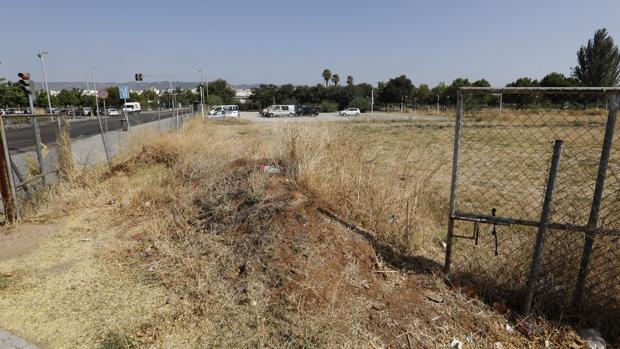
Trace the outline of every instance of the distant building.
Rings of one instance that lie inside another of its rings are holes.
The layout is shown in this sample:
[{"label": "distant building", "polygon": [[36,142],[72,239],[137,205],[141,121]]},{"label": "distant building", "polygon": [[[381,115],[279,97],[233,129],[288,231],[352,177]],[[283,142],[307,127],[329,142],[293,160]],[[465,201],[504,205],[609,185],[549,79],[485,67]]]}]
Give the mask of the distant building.
[{"label": "distant building", "polygon": [[242,104],[246,103],[249,98],[252,94],[252,93],[251,89],[235,89],[235,98],[238,102]]},{"label": "distant building", "polygon": [[56,96],[60,94],[60,91],[54,90],[50,90],[50,96]]},{"label": "distant building", "polygon": [[88,89],[90,90],[83,90],[82,93],[83,95],[90,96],[95,96],[97,95],[97,91],[96,90],[92,90]]}]

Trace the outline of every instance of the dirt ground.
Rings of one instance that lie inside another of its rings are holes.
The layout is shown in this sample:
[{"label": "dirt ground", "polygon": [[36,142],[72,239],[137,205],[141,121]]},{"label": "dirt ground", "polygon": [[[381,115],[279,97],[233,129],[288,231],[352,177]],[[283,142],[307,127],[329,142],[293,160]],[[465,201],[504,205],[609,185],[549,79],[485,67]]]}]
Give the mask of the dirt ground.
[{"label": "dirt ground", "polygon": [[[295,347],[318,348],[447,348],[462,343],[464,348],[584,347],[584,343],[570,327],[536,318],[522,318],[501,303],[485,303],[473,288],[445,281],[439,272],[440,246],[425,234],[424,253],[413,253],[391,244],[391,240],[341,214],[343,208],[310,190],[311,179],[299,183],[301,147],[272,150],[272,145],[260,143],[270,130],[244,124],[194,124],[189,125],[183,136],[170,135],[147,140],[133,153],[116,161],[112,170],[96,169],[77,179],[53,202],[42,205],[20,223],[0,233],[0,326],[44,348],[112,348]],[[370,136],[377,133],[376,125],[358,124]],[[388,123],[381,131],[381,138],[393,131]],[[419,229],[434,229],[418,221]],[[428,127],[413,132],[433,132]]]}]

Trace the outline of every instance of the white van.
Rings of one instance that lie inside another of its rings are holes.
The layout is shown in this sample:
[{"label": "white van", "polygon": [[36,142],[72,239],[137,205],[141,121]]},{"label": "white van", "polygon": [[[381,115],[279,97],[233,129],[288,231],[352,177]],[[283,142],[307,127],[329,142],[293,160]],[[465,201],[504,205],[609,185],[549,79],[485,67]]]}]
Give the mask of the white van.
[{"label": "white van", "polygon": [[214,106],[214,108],[208,113],[209,117],[238,117],[239,115],[239,109],[238,105],[220,105],[218,106]]},{"label": "white van", "polygon": [[267,114],[268,117],[279,117],[284,116],[293,117],[295,114],[295,106],[293,105],[274,105],[268,108],[270,108],[270,109]]},{"label": "white van", "polygon": [[127,102],[123,104],[122,110],[125,112],[129,114],[136,113],[140,113],[141,111],[141,106],[139,102]]}]

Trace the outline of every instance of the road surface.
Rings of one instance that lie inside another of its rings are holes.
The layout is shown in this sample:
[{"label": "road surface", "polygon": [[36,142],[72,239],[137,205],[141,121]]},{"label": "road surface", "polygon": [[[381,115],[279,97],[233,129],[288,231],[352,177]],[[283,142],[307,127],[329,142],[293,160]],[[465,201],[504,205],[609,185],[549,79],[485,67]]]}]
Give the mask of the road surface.
[{"label": "road surface", "polygon": [[[21,152],[34,149],[36,144],[33,129],[29,123],[23,126],[18,126],[18,124],[6,125],[6,135],[9,150]],[[95,118],[83,120],[70,120],[70,136],[72,139],[99,134],[100,128],[98,120]],[[134,114],[129,116],[129,122],[133,126],[150,122],[157,121],[159,117],[163,119],[172,117],[173,112],[171,110],[161,111],[161,116],[157,111],[151,112],[143,112],[139,114]],[[43,144],[55,143],[57,138],[57,125],[56,121],[48,121],[44,122],[39,122],[41,140]],[[107,130],[110,131],[121,129],[121,123],[122,115],[115,117],[102,117],[102,124],[105,129],[107,123]]]}]

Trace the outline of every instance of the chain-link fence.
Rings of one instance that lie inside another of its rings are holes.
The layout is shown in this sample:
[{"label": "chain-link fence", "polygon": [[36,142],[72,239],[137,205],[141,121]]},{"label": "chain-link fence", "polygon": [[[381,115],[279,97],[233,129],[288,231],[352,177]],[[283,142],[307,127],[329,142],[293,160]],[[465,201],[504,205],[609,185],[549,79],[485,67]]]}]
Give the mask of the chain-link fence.
[{"label": "chain-link fence", "polygon": [[578,89],[554,88],[464,88],[459,91],[457,113],[446,268],[452,275],[476,284],[489,297],[520,305],[526,313],[532,307],[549,315],[574,315],[606,330],[609,335],[617,336],[620,317],[620,157],[619,141],[614,142],[614,133],[619,133],[616,121],[620,90],[596,88]]},{"label": "chain-link fence", "polygon": [[[191,108],[172,110],[161,110],[125,116],[110,117],[106,116],[84,119],[69,119],[56,115],[17,115],[1,117],[1,134],[3,149],[1,156],[4,161],[0,161],[0,185],[3,195],[3,212],[7,215],[7,206],[11,206],[19,215],[19,209],[25,202],[36,199],[36,194],[48,185],[55,183],[62,176],[63,158],[69,157],[69,163],[75,164],[80,169],[107,161],[124,150],[134,135],[148,129],[161,132],[180,128],[186,119],[194,115]],[[12,205],[6,203],[10,196]]]}]

